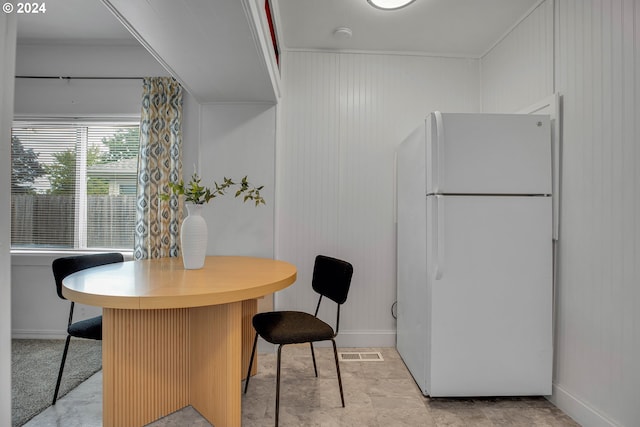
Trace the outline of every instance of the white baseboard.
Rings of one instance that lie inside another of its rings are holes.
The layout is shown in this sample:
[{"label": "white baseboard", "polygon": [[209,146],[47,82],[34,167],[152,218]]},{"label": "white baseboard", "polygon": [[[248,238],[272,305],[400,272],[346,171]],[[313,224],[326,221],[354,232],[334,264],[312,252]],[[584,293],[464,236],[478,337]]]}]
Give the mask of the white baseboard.
[{"label": "white baseboard", "polygon": [[[396,331],[340,331],[336,339],[338,347],[349,348],[390,347],[395,347],[396,343]],[[66,331],[60,330],[37,330],[15,329],[12,332],[12,339],[66,339]],[[260,339],[258,343],[258,352],[271,352],[274,347],[270,344]],[[330,341],[317,343],[317,347],[330,346]]]},{"label": "white baseboard", "polygon": [[[361,348],[394,347],[396,346],[396,331],[339,331],[336,341],[337,346],[343,348]],[[324,341],[322,342],[314,343],[314,346],[321,347],[331,346],[331,341]]]},{"label": "white baseboard", "polygon": [[[337,346],[343,348],[362,348],[395,347],[396,343],[396,331],[340,331],[336,339]],[[259,338],[257,352],[260,353],[271,353],[277,351],[275,346]],[[331,341],[324,341],[322,342],[314,343],[314,347],[327,347],[331,346]]]},{"label": "white baseboard", "polygon": [[340,347],[366,348],[375,347],[396,347],[396,331],[348,331],[340,331],[336,339],[337,345]]},{"label": "white baseboard", "polygon": [[553,384],[553,394],[546,398],[583,427],[620,427],[620,425],[611,420],[586,403],[556,384]]},{"label": "white baseboard", "polygon": [[12,332],[12,339],[66,339],[67,333],[63,330],[36,330],[14,329]]}]

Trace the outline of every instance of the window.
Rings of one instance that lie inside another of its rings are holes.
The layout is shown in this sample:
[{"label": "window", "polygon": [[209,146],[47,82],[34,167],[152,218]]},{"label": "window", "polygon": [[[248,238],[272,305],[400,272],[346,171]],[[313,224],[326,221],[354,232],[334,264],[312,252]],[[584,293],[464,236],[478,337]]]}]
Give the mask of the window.
[{"label": "window", "polygon": [[11,200],[11,245],[13,249],[111,249],[132,250],[135,222],[137,165],[139,146],[139,124],[135,122],[108,122],[69,121],[39,122],[15,121],[11,137],[12,153]]}]

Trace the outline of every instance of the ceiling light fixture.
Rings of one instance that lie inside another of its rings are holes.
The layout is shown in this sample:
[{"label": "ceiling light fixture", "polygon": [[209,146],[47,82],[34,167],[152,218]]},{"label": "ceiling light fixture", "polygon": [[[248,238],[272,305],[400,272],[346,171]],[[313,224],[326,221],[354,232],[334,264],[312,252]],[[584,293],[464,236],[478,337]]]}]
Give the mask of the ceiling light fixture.
[{"label": "ceiling light fixture", "polygon": [[367,0],[369,4],[379,9],[386,10],[396,10],[407,6],[416,0]]}]

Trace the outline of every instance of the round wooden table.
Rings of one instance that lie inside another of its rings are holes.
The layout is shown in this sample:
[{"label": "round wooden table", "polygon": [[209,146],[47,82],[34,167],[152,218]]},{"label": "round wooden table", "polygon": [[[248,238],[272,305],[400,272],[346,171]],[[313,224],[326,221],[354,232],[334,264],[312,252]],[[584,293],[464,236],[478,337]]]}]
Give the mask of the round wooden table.
[{"label": "round wooden table", "polygon": [[143,426],[190,404],[214,426],[241,426],[241,381],[248,364],[254,332],[250,321],[257,308],[256,298],[281,290],[296,282],[296,267],[286,262],[262,258],[209,256],[200,270],[184,270],[181,258],[167,258],[119,263],[86,269],[68,276],[63,281],[63,295],[70,300],[80,303],[103,307],[103,426]]}]

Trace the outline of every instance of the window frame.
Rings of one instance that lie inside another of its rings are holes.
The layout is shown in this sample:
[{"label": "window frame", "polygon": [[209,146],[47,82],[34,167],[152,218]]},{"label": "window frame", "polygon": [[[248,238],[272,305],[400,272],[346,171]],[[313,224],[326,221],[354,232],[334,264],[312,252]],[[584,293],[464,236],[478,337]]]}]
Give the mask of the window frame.
[{"label": "window frame", "polygon": [[[133,248],[86,248],[86,239],[84,247],[72,248],[42,247],[38,248],[14,247],[10,240],[10,252],[13,265],[49,265],[56,257],[111,252],[120,252],[128,259],[132,259],[133,253]],[[17,126],[25,127],[31,124],[40,126],[50,124],[54,126],[61,126],[65,124],[79,124],[86,123],[87,125],[132,124],[140,125],[141,116],[137,114],[121,115],[86,115],[82,116],[74,115],[47,116],[35,115],[15,115],[12,122],[12,129]],[[77,232],[74,236],[74,243],[82,241]],[[78,227],[78,211],[74,219],[75,226]],[[86,199],[83,207],[86,211]],[[81,184],[86,187],[86,182]],[[84,233],[86,238],[86,228]]]}]

